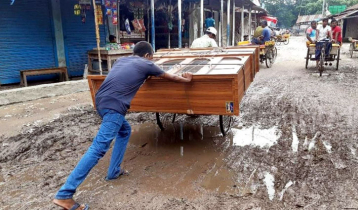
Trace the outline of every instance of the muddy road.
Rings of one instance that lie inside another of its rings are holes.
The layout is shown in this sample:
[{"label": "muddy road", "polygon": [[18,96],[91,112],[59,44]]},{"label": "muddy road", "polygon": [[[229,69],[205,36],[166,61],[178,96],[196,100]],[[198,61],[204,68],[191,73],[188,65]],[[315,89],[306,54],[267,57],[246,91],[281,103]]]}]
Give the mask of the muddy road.
[{"label": "muddy road", "polygon": [[[88,203],[92,209],[358,209],[358,151],[357,106],[358,102],[357,79],[358,55],[351,59],[348,55],[348,46],[343,47],[339,72],[330,68],[322,78],[316,72],[314,63],[310,63],[308,70],[304,68],[306,50],[303,37],[293,37],[288,46],[278,46],[278,58],[272,69],[267,69],[263,66],[243,99],[240,109],[240,116],[235,118],[235,125],[227,138],[221,135],[217,125],[217,117],[201,117],[193,119],[183,116],[163,133],[155,126],[155,115],[150,113],[131,113],[126,117],[132,126],[132,134],[123,165],[131,174],[109,182],[104,180],[109,162],[111,151],[101,160],[78,190],[75,199],[79,202]],[[89,92],[44,99],[0,107],[0,209],[57,209],[51,202],[54,195],[89,146],[100,125],[100,119],[93,110]]]}]

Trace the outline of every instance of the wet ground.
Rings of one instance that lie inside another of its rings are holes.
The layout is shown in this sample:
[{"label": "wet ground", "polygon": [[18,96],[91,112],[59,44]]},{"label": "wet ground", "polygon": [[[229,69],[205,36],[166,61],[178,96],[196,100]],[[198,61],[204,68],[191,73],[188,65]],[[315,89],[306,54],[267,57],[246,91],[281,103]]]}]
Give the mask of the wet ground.
[{"label": "wet ground", "polygon": [[[356,107],[358,103],[357,78],[358,54],[352,60],[348,55],[348,46],[342,48],[342,58],[339,71],[328,69],[323,77],[319,77],[312,61],[308,70],[304,69],[306,51],[303,37],[292,37],[290,45],[278,47],[278,60],[270,70],[263,66],[242,101],[240,117],[236,117],[234,127],[226,138],[221,135],[217,125],[217,117],[192,118],[182,115],[176,124],[168,126],[167,130],[163,132],[156,127],[154,114],[146,113],[131,113],[126,117],[132,126],[133,133],[125,157],[123,165],[131,174],[109,182],[104,180],[109,161],[111,151],[101,160],[78,190],[75,198],[80,202],[86,202],[94,209],[358,209],[358,159],[357,155],[358,143],[358,134],[356,119],[358,115]],[[0,202],[0,209],[58,209],[50,203],[54,195],[90,144],[100,124],[100,120],[92,108],[89,93],[79,93],[71,95],[40,100],[0,107]]]}]

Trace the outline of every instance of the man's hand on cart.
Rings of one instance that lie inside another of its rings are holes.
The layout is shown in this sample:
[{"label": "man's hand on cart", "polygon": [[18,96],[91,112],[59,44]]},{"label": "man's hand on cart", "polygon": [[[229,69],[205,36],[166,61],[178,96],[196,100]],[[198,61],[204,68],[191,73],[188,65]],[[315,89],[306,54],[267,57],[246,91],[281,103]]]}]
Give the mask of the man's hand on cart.
[{"label": "man's hand on cart", "polygon": [[192,81],[193,74],[189,72],[186,72],[182,74],[182,77],[188,79],[190,83],[191,79]]},{"label": "man's hand on cart", "polygon": [[190,82],[192,79],[192,73],[186,72],[187,73],[183,73],[182,76],[180,76],[173,74],[169,73],[165,73],[161,76],[159,77],[166,79],[176,82]]}]

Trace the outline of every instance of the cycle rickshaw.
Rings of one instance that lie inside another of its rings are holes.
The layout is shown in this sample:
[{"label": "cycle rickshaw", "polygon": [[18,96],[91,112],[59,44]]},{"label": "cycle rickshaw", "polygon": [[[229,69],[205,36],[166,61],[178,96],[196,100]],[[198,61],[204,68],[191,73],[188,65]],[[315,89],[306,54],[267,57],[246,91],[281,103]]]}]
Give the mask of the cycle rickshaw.
[{"label": "cycle rickshaw", "polygon": [[[325,41],[319,41],[322,42],[321,49],[318,49],[321,51],[320,56],[318,59],[318,64],[317,68],[320,74],[321,77],[324,70],[325,70],[325,66],[332,66],[334,61],[335,63],[336,61],[336,65],[335,67],[337,71],[339,69],[340,51],[340,45],[338,44],[332,44],[332,48],[328,57],[326,57],[325,52],[325,51],[327,44],[327,40],[323,40]],[[317,61],[316,57],[315,56],[316,48],[316,44],[309,44],[308,43],[307,48],[306,64],[305,66],[306,70],[308,68],[308,64],[310,60],[313,61]]]},{"label": "cycle rickshaw", "polygon": [[[260,45],[260,62],[261,64],[265,63],[267,68],[271,68],[276,59],[277,55],[276,41],[266,41],[264,45]],[[252,44],[248,41],[241,41],[243,42],[238,42],[239,47],[240,46],[245,45],[250,45]]]},{"label": "cycle rickshaw", "polygon": [[276,36],[276,37],[275,41],[277,45],[280,45],[282,43],[286,45],[287,45],[289,44],[290,34],[282,34],[284,35],[280,35]]},{"label": "cycle rickshaw", "polygon": [[351,58],[353,57],[353,52],[356,51],[357,53],[358,49],[358,40],[350,38],[349,39],[350,43],[351,42],[349,50]]}]

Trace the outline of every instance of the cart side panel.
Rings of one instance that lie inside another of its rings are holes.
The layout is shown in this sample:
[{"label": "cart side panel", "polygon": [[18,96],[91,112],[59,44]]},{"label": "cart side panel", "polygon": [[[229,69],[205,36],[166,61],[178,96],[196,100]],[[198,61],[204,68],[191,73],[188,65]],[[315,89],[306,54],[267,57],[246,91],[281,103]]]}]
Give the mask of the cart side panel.
[{"label": "cart side panel", "polygon": [[[230,78],[226,76],[216,75],[211,77],[201,78],[198,76],[189,83],[175,83],[162,79],[156,79],[148,80],[141,88],[133,100],[131,106],[131,111],[142,112],[142,111],[149,112],[160,112],[186,114],[217,115],[238,115],[239,111],[236,104],[240,103],[235,95],[235,88],[233,85],[235,79],[235,75]],[[227,110],[227,103],[233,103],[234,107],[234,111]]]},{"label": "cart side panel", "polygon": [[244,96],[246,88],[244,73],[244,71],[240,71],[238,74],[238,83],[237,81],[238,87],[238,99],[240,103],[241,101]]},{"label": "cart side panel", "polygon": [[[243,90],[236,91],[235,83],[239,86],[243,84],[243,77],[240,70],[240,75],[222,75],[200,76],[195,76],[191,83],[175,83],[167,80],[154,78],[146,81],[138,91],[132,102],[130,111],[141,112],[160,112],[186,114],[221,115],[239,115],[239,97],[237,96],[243,95]],[[105,76],[89,76],[88,79],[93,102],[94,102],[96,93],[105,79]],[[233,103],[234,108],[232,111],[227,109],[227,104]],[[239,79],[241,74],[241,83],[236,83]]]}]

